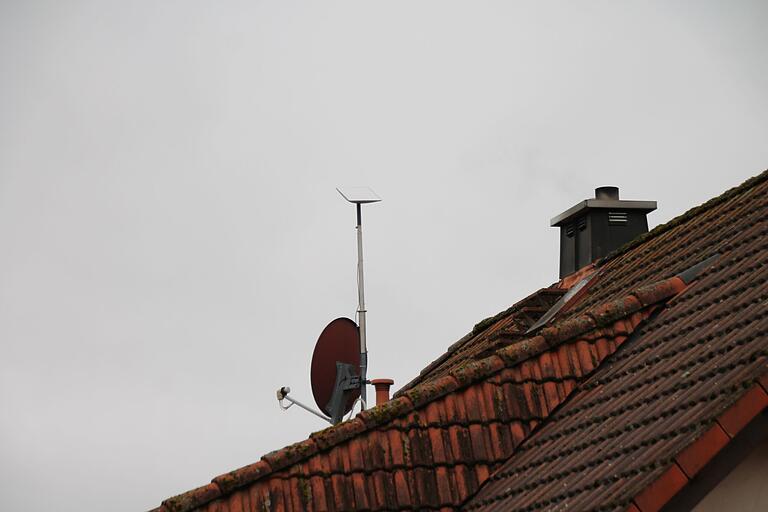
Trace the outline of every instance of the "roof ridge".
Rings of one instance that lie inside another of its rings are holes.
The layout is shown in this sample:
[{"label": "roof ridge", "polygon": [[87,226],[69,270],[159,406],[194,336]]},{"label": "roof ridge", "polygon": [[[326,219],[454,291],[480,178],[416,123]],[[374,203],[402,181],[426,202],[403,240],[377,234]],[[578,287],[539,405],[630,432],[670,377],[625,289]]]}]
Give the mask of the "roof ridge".
[{"label": "roof ridge", "polygon": [[476,323],[468,335],[475,336],[480,334],[495,323],[520,310],[525,306],[525,304],[534,300],[542,294],[548,293],[565,294],[567,290],[557,287],[559,281],[549,286],[541,288],[515,303],[506,309],[496,314],[486,318]]},{"label": "roof ridge", "polygon": [[566,289],[556,288],[556,284],[541,288],[530,294],[524,298],[519,300],[503,311],[482,320],[475,325],[472,330],[455,342],[448,346],[444,352],[420,371],[415,377],[401,387],[394,393],[394,397],[398,397],[408,390],[425,381],[424,379],[432,372],[437,369],[451,357],[455,353],[463,348],[470,340],[474,340],[496,323],[514,314],[523,310],[542,296],[547,294],[564,295],[567,291]]},{"label": "roof ridge", "polygon": [[[548,286],[539,289],[500,312],[483,319],[475,324],[471,331],[447,347],[444,353],[428,364],[412,379],[394,393],[395,397],[401,396],[404,392],[425,381],[426,377],[470,341],[481,335],[495,324],[524,309],[528,303],[547,293],[566,293],[568,289],[584,277],[584,270],[588,273],[596,272],[611,260],[664,233],[714,207],[750,189],[768,179],[768,169],[746,180],[740,184],[727,190],[718,196],[690,209],[665,223],[657,226],[649,232],[639,236],[593,263]],[[576,301],[571,301],[569,307],[573,307]],[[561,316],[565,310],[558,312]]]},{"label": "roof ridge", "polygon": [[734,197],[755,187],[768,179],[768,168],[759,174],[751,177],[740,184],[727,190],[718,196],[712,198],[697,206],[691,208],[679,215],[662,224],[660,224],[650,231],[637,237],[616,249],[596,262],[595,266],[599,268],[611,260],[664,233],[688,221],[706,211]]},{"label": "roof ridge", "polygon": [[368,431],[419,408],[449,393],[468,386],[501,370],[518,364],[578,336],[610,325],[641,310],[677,295],[687,285],[678,277],[672,277],[631,291],[624,297],[598,305],[575,317],[541,329],[536,335],[527,337],[509,346],[496,350],[492,355],[480,360],[469,362],[436,379],[418,384],[401,395],[383,404],[361,412],[355,418],[310,434],[309,438],[264,455],[260,461],[215,477],[211,483],[165,500],[155,512],[187,512],[275,472],[285,469],[321,451],[325,451],[362,433]]}]

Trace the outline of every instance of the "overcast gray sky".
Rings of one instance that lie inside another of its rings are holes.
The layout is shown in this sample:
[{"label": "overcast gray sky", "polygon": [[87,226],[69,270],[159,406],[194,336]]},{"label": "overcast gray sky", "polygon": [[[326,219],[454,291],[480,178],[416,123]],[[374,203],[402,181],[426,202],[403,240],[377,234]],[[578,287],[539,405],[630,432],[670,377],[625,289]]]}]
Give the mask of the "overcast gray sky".
[{"label": "overcast gray sky", "polygon": [[62,1],[1,0],[0,9],[0,507],[4,510],[142,510],[325,427],[321,420],[297,410],[279,411],[273,392],[283,384],[311,403],[308,370],[314,341],[328,320],[354,314],[356,304],[354,211],[334,190],[337,185],[370,185],[385,200],[364,210],[371,377],[391,377],[401,386],[477,322],[557,279],[557,233],[547,221],[604,185],[619,185],[623,198],[659,201],[650,224],[662,223],[768,167],[768,2],[532,2]]}]

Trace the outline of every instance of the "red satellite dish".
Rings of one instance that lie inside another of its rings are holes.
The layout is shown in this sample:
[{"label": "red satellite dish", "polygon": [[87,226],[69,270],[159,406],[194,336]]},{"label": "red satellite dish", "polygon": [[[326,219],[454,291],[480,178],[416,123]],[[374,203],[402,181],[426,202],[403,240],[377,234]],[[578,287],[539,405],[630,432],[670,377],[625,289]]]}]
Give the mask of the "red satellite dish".
[{"label": "red satellite dish", "polygon": [[[360,340],[359,329],[356,323],[351,319],[342,317],[331,321],[322,332],[317,341],[314,350],[311,365],[311,384],[313,394],[316,404],[325,415],[331,416],[331,412],[328,407],[334,388],[336,377],[336,361],[351,364],[356,368],[356,375],[359,375],[360,357]],[[360,391],[356,389],[349,397],[345,406],[344,415],[351,410],[355,400],[359,397]]]}]

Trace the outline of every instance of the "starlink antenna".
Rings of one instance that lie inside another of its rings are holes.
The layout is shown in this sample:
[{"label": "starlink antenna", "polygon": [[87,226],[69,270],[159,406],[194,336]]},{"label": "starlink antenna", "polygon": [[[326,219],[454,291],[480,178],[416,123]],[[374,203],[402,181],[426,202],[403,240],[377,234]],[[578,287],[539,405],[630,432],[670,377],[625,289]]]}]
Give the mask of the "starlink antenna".
[{"label": "starlink antenna", "polygon": [[344,187],[336,189],[344,199],[356,205],[358,262],[357,267],[358,295],[358,311],[357,309],[360,337],[360,395],[364,408],[366,403],[367,365],[366,322],[366,312],[364,296],[363,246],[362,245],[362,223],[361,208],[362,204],[374,203],[382,200],[373,190],[368,187]]}]

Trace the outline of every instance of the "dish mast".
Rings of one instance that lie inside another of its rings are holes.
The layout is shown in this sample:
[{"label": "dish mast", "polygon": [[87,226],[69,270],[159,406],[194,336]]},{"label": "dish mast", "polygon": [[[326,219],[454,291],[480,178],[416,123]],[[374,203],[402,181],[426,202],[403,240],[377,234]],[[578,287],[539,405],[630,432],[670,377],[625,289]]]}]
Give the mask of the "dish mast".
[{"label": "dish mast", "polygon": [[[282,387],[277,390],[277,397],[280,407],[284,410],[296,405],[333,424],[339,423],[345,414],[353,409],[355,403],[359,398],[363,411],[367,406],[366,386],[369,382],[367,378],[366,308],[365,303],[362,228],[362,205],[381,201],[380,197],[368,187],[346,187],[337,189],[343,198],[356,205],[357,260],[357,276],[358,292],[357,323],[347,318],[338,318],[329,323],[322,332],[316,343],[311,364],[311,379],[313,395],[319,411],[289,396],[290,387]],[[288,406],[283,406],[283,399],[290,402]]]},{"label": "dish mast", "polygon": [[358,254],[357,271],[358,293],[358,307],[357,312],[360,335],[360,369],[362,405],[365,409],[367,402],[366,388],[367,380],[367,352],[366,329],[366,311],[364,295],[364,275],[362,229],[362,204],[374,203],[381,201],[380,197],[368,187],[350,187],[337,190],[347,201],[356,205],[356,214],[357,250]]}]

